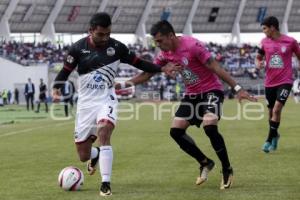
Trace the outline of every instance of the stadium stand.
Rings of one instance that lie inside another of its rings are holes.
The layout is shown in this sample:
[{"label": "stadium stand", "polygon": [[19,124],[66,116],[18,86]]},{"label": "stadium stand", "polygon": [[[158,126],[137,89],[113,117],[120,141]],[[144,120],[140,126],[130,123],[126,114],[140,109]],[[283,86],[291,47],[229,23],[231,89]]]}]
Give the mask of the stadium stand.
[{"label": "stadium stand", "polygon": [[[128,0],[124,1],[114,0],[87,0],[83,1],[77,0],[1,0],[0,5],[0,17],[1,21],[0,40],[0,56],[25,66],[48,65],[50,69],[60,65],[69,46],[63,42],[66,34],[87,34],[89,17],[95,13],[101,11],[107,12],[112,16],[113,24],[113,33],[124,33],[135,34],[138,43],[127,45],[140,56],[151,61],[157,52],[147,36],[152,24],[162,18],[169,20],[174,26],[176,32],[190,35],[194,33],[232,33],[231,44],[222,45],[211,42],[206,45],[212,51],[215,57],[229,73],[240,82],[250,89],[262,83],[264,74],[254,72],[254,57],[257,50],[256,45],[240,44],[240,33],[248,33],[261,32],[260,23],[265,15],[276,15],[279,19],[283,33],[300,31],[299,16],[300,2],[291,0],[284,1],[280,0],[221,0],[217,1],[205,0],[187,0],[183,1],[177,0]],[[143,90],[158,90],[162,86],[175,92],[176,82],[159,75],[154,77],[151,82],[144,84]],[[34,42],[15,42],[11,34],[17,33],[34,33]],[[133,76],[139,71],[128,66],[121,66],[117,75],[122,78],[128,78]],[[182,85],[180,77],[177,81],[177,86]],[[51,70],[49,74],[49,82],[53,75]]]}]

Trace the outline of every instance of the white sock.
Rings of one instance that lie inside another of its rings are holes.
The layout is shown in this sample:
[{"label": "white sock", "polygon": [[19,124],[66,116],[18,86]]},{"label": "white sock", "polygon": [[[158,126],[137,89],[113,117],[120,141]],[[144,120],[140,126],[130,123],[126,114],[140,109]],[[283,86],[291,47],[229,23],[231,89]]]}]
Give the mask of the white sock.
[{"label": "white sock", "polygon": [[113,157],[113,153],[112,146],[101,146],[100,149],[99,163],[100,171],[102,179],[102,182],[110,182],[112,170]]},{"label": "white sock", "polygon": [[97,157],[99,152],[97,148],[96,147],[92,147],[91,150],[91,154],[90,159],[93,159]]}]

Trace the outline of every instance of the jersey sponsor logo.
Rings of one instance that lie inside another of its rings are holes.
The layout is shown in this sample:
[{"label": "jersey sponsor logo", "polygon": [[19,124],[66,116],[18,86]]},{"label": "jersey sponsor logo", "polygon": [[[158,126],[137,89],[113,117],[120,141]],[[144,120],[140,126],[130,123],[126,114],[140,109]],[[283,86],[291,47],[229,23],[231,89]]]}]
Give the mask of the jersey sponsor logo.
[{"label": "jersey sponsor logo", "polygon": [[107,47],[107,55],[110,56],[116,55],[115,54],[115,49],[113,47],[109,47],[108,49]]},{"label": "jersey sponsor logo", "polygon": [[103,81],[103,80],[102,76],[100,72],[96,71],[96,73],[93,77],[94,81],[98,82]]},{"label": "jersey sponsor logo", "polygon": [[106,88],[105,85],[106,84],[92,84],[88,83],[86,88],[91,89],[101,89],[102,90]]},{"label": "jersey sponsor logo", "polygon": [[276,54],[273,54],[270,59],[270,68],[282,68],[283,66],[283,61],[280,55]]},{"label": "jersey sponsor logo", "polygon": [[197,82],[198,78],[198,76],[196,75],[190,70],[186,68],[184,68],[184,69],[181,74],[182,74],[184,81],[186,84],[193,84]]},{"label": "jersey sponsor logo", "polygon": [[71,64],[74,62],[74,57],[73,57],[70,55],[68,55],[66,59],[67,62]]},{"label": "jersey sponsor logo", "polygon": [[90,52],[90,50],[82,49],[81,48],[81,53],[85,54],[89,54]]}]

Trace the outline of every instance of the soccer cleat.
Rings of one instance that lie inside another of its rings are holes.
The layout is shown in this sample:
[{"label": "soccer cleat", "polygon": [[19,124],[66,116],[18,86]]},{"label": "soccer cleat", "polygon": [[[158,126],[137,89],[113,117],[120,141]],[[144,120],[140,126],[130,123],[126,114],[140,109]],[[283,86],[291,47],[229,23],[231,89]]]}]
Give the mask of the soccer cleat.
[{"label": "soccer cleat", "polygon": [[265,142],[262,148],[262,149],[265,153],[269,153],[271,145],[271,143],[269,142]]},{"label": "soccer cleat", "polygon": [[100,195],[103,196],[108,196],[112,195],[110,184],[110,182],[102,182],[102,184],[100,188]]},{"label": "soccer cleat", "polygon": [[213,169],[215,164],[213,160],[208,159],[207,164],[203,165],[200,166],[200,175],[201,176],[197,177],[196,183],[197,185],[201,185],[202,184],[208,180],[208,176],[209,172]]},{"label": "soccer cleat", "polygon": [[275,151],[276,150],[278,146],[278,142],[280,138],[280,134],[279,133],[276,137],[272,138],[271,144],[269,150],[271,151]]},{"label": "soccer cleat", "polygon": [[229,168],[225,170],[223,168],[222,175],[223,173],[222,178],[220,189],[222,190],[227,189],[229,189],[233,182],[233,171],[232,167],[229,167]]},{"label": "soccer cleat", "polygon": [[96,147],[98,151],[98,154],[96,158],[95,156],[95,158],[88,161],[87,164],[87,170],[89,175],[93,175],[95,172],[97,168],[97,166],[99,159],[99,155],[100,151],[99,147]]}]

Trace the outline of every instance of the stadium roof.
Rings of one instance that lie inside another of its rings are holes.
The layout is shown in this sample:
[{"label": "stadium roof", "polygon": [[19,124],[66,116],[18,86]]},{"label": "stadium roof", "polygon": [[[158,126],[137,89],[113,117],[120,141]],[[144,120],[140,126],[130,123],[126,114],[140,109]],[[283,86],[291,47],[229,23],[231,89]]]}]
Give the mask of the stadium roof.
[{"label": "stadium roof", "polygon": [[114,23],[113,28],[113,33],[135,33],[141,36],[148,32],[152,24],[162,18],[168,19],[174,26],[176,32],[189,34],[194,33],[217,33],[221,32],[225,33],[254,32],[260,32],[260,21],[264,16],[271,15],[277,16],[283,26],[284,31],[300,32],[300,1],[296,0],[0,0],[0,9],[1,29],[0,33],[2,36],[9,33],[33,33],[52,34],[53,32],[60,33],[86,33],[88,29],[88,22],[92,14],[101,11],[108,12],[112,17]]}]

